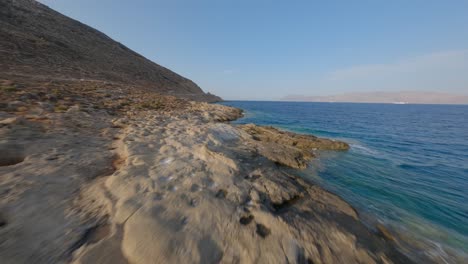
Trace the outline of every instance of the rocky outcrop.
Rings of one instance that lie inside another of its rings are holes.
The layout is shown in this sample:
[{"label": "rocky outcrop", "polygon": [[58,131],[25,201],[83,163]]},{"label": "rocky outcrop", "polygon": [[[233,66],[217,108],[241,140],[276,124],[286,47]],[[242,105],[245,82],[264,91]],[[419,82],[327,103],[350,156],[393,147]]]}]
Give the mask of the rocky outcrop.
[{"label": "rocky outcrop", "polygon": [[255,145],[258,153],[277,163],[294,168],[305,168],[307,164],[314,156],[314,151],[319,150],[348,150],[349,146],[347,143],[328,139],[320,138],[310,135],[303,135],[280,130],[273,127],[258,126],[253,124],[240,125],[239,128],[248,133],[253,141],[250,143]]},{"label": "rocky outcrop", "polygon": [[242,117],[243,113],[241,109],[220,105],[213,106],[212,104],[204,103],[192,103],[191,107],[189,111],[190,113],[199,115],[203,116],[204,120],[209,121],[223,122],[232,121]]}]

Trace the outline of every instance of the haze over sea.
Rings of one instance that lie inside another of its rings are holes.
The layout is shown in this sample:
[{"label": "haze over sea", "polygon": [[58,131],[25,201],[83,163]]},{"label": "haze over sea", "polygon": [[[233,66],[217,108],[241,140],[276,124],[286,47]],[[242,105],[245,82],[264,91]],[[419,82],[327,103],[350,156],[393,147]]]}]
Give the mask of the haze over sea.
[{"label": "haze over sea", "polygon": [[338,153],[322,153],[302,175],[339,195],[356,207],[363,217],[381,222],[411,240],[415,239],[426,243],[430,250],[426,253],[444,255],[453,251],[465,255],[468,251],[468,105],[403,105],[381,104],[325,103],[232,101],[223,103],[246,110],[245,117],[235,123],[253,123],[261,125],[271,125],[295,132],[345,140],[352,145],[350,151]]}]

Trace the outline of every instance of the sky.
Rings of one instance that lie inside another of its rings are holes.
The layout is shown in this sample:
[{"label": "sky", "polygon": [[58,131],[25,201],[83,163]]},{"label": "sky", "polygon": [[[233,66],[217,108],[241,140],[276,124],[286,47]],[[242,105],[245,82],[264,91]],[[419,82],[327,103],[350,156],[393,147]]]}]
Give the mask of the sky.
[{"label": "sky", "polygon": [[45,4],[54,9],[101,31],[151,60],[172,70],[194,81],[204,90],[218,95],[226,99],[276,100],[288,95],[329,95],[353,92],[380,91],[435,91],[468,94],[468,0],[371,0],[335,1],[291,0],[287,1],[259,0],[137,0],[130,1],[102,0],[40,0]]}]

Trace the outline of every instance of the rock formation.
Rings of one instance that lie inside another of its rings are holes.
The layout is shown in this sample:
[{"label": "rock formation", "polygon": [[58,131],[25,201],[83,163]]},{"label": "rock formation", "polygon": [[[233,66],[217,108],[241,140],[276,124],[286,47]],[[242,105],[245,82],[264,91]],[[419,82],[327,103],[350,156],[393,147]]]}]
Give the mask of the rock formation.
[{"label": "rock formation", "polygon": [[241,125],[240,128],[249,134],[254,141],[253,143],[260,154],[277,163],[295,168],[305,168],[307,164],[314,156],[313,151],[320,150],[348,150],[349,146],[347,143],[333,140],[320,138],[310,135],[303,135],[279,130],[273,127],[263,127],[252,124]]}]

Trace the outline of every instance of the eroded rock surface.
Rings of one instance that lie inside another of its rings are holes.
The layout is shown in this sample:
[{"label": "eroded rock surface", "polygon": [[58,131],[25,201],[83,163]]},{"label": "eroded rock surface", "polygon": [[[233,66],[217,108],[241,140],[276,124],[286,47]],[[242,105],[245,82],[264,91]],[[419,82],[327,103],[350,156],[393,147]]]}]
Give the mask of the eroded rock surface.
[{"label": "eroded rock surface", "polygon": [[113,170],[111,166],[113,155],[109,148],[113,138],[100,135],[102,129],[111,125],[110,119],[105,115],[97,113],[93,116],[81,111],[76,113],[68,113],[62,114],[50,113],[39,116],[15,117],[6,117],[3,121],[11,119],[0,127],[0,213],[5,224],[0,227],[0,263],[51,263],[70,259],[70,250],[91,226],[95,225],[104,217],[90,212],[79,212],[79,208],[74,206],[74,201],[79,194],[82,185],[98,177],[112,174]]},{"label": "eroded rock surface", "polygon": [[265,158],[257,149],[263,144],[289,145],[279,141],[267,142],[256,140],[243,128],[220,122],[235,119],[242,113],[238,110],[220,105],[192,103],[179,111],[164,111],[144,110],[115,117],[102,110],[85,110],[76,105],[63,112],[46,111],[31,116],[28,109],[22,112],[2,112],[0,123],[1,143],[7,149],[20,149],[13,156],[22,158],[0,167],[0,221],[0,263],[269,263],[405,263],[411,261],[396,250],[392,242],[384,239],[370,231],[361,223],[354,209],[338,197],[274,165],[276,161]]},{"label": "eroded rock surface", "polygon": [[254,145],[258,152],[260,154],[277,163],[295,168],[305,168],[307,164],[314,156],[314,151],[319,150],[348,150],[349,146],[347,143],[328,139],[320,138],[310,135],[303,135],[280,130],[273,127],[258,126],[253,124],[240,125],[239,128],[248,133],[254,141],[252,144]]}]

